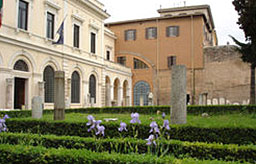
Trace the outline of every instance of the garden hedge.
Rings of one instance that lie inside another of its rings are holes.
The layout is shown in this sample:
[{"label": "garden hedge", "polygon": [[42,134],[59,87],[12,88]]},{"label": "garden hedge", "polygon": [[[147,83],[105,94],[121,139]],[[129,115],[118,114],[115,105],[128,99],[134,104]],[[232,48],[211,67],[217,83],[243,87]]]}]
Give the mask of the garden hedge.
[{"label": "garden hedge", "polygon": [[[133,153],[137,153],[144,154],[148,153],[148,147],[145,143],[148,141],[131,138],[102,139],[92,138],[71,137],[67,136],[42,135],[14,133],[0,133],[1,141],[0,139],[0,144],[11,144],[15,145],[21,144],[29,146],[43,146],[47,148],[57,148],[61,147],[71,149],[85,149],[93,151],[102,152],[111,152],[109,153],[118,152],[124,154]],[[156,154],[163,155],[171,155],[177,158],[183,157],[191,157],[199,159],[210,160],[216,159],[226,161],[245,161],[253,163],[256,162],[256,145],[245,146],[241,146],[230,144],[231,145],[213,144],[194,142],[183,142],[176,140],[162,140],[159,144],[162,148],[163,152],[166,150],[165,154],[157,153],[161,148],[154,146],[152,147],[152,151],[156,156]]]},{"label": "garden hedge", "polygon": [[178,164],[187,164],[185,163],[194,164],[202,164],[206,163],[213,164],[225,164],[230,163],[234,164],[240,162],[228,162],[213,160],[215,161],[201,161],[197,159],[174,159],[174,157],[168,156],[162,157],[160,158],[155,156],[149,155],[130,154],[130,155],[126,154],[122,154],[112,153],[111,154],[104,152],[99,153],[90,151],[83,149],[69,149],[59,148],[59,149],[39,147],[19,145],[14,145],[0,144],[0,155],[1,153],[0,159],[1,163],[22,164],[66,164],[64,163],[71,164],[84,164],[82,163],[91,164],[89,163],[98,164],[119,164],[136,163],[151,164],[149,163],[156,164],[154,163],[163,164],[169,163]]},{"label": "garden hedge", "polygon": [[[184,141],[188,141],[195,142],[193,141],[206,142],[214,142],[228,144],[256,144],[256,129],[250,128],[228,127],[230,128],[206,128],[190,126],[171,126],[170,133],[171,139],[175,139]],[[10,132],[29,132],[39,134],[49,134],[71,136],[89,137],[93,135],[88,132],[88,126],[86,126],[86,122],[79,122],[57,121],[49,121],[30,119],[8,119],[6,122],[8,128]],[[119,125],[118,123],[104,123],[105,128],[105,135],[110,138],[117,137],[120,135],[118,131]],[[150,129],[149,125],[140,124],[135,126],[138,131],[138,138],[144,139],[148,138],[149,133]],[[123,133],[125,137],[133,137],[133,131],[131,127],[135,125],[127,124],[128,132]]]},{"label": "garden hedge", "polygon": [[[113,107],[93,108],[89,108],[69,109],[65,109],[65,113],[128,113],[137,112],[141,114],[155,114],[158,112],[156,111],[164,112],[167,114],[171,113],[170,112],[170,106],[141,106],[143,107],[137,106],[133,106],[129,107]],[[187,110],[188,114],[192,114],[199,115],[197,114],[207,113],[211,115],[221,114],[238,113],[256,113],[256,105],[212,105],[210,106],[187,106]],[[25,117],[31,117],[31,110],[15,110],[13,111],[0,111],[0,115],[8,114],[9,116],[13,118],[18,117],[18,118]],[[43,110],[44,114],[53,113],[53,110]]]}]

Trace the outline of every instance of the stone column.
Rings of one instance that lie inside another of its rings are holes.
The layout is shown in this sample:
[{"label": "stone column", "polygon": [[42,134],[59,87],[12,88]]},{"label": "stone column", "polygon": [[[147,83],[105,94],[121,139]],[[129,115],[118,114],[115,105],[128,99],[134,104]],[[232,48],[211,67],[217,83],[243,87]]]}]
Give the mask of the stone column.
[{"label": "stone column", "polygon": [[38,95],[42,98],[42,102],[44,102],[44,92],[45,92],[44,88],[45,82],[38,82],[38,90],[39,88]]},{"label": "stone column", "polygon": [[106,85],[106,101],[105,99],[106,103],[105,105],[107,106],[111,106],[111,96],[110,85],[108,82]]},{"label": "stone column", "polygon": [[35,96],[34,98],[33,96],[32,103],[32,118],[34,118],[38,119],[42,118],[43,110],[43,100],[41,96]]},{"label": "stone column", "polygon": [[56,71],[54,77],[54,120],[64,120],[65,118],[65,75],[64,71]]},{"label": "stone column", "polygon": [[113,85],[110,85],[110,101],[111,105],[110,106],[114,105],[112,103],[112,102],[114,99],[114,89]]},{"label": "stone column", "polygon": [[172,66],[171,81],[171,124],[185,124],[187,121],[187,116],[186,97],[186,67],[183,65],[175,65],[177,66]]},{"label": "stone column", "polygon": [[13,87],[14,79],[12,78],[7,78],[6,81],[6,109],[12,109],[13,107]]},{"label": "stone column", "polygon": [[140,106],[144,106],[144,100],[143,95],[140,95]]},{"label": "stone column", "polygon": [[71,80],[69,77],[67,80],[67,84],[66,88],[67,86],[67,91],[66,95],[67,95],[65,98],[65,108],[70,108],[71,100]]},{"label": "stone column", "polygon": [[118,106],[122,106],[123,96],[123,87],[119,87],[118,90],[118,98],[117,102],[118,100],[117,104]]}]

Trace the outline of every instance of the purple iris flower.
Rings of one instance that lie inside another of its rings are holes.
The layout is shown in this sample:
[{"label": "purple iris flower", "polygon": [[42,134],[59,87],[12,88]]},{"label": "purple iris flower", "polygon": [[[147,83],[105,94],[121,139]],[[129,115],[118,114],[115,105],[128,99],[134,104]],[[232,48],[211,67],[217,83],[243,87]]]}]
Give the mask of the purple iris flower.
[{"label": "purple iris flower", "polygon": [[164,128],[167,130],[170,130],[169,123],[169,121],[168,120],[164,120],[163,127]]},{"label": "purple iris flower", "polygon": [[122,122],[120,124],[120,128],[117,129],[121,132],[124,130],[127,131],[126,126],[127,126],[126,123]]},{"label": "purple iris flower", "polygon": [[88,121],[86,125],[89,126],[93,124],[93,122],[95,119],[92,115],[88,115],[87,117]]},{"label": "purple iris flower", "polygon": [[146,145],[151,145],[153,143],[155,145],[156,145],[155,138],[153,134],[151,134],[148,139],[145,140],[147,141]]},{"label": "purple iris flower", "polygon": [[93,120],[93,121],[90,128],[88,130],[89,133],[92,129],[94,129],[100,125],[102,121],[100,120]]},{"label": "purple iris flower", "polygon": [[163,111],[162,116],[163,120],[166,116],[166,115]]},{"label": "purple iris flower", "polygon": [[0,132],[8,130],[7,129],[5,122],[5,119],[0,119]]},{"label": "purple iris flower", "polygon": [[160,135],[160,131],[156,122],[155,121],[151,122],[150,126],[151,128],[152,129],[148,132],[150,133],[154,132],[155,133],[159,133]]},{"label": "purple iris flower", "polygon": [[104,137],[104,132],[105,128],[102,124],[102,126],[97,126],[98,132],[97,130],[96,135],[102,134]]},{"label": "purple iris flower", "polygon": [[129,122],[133,124],[137,123],[141,124],[141,121],[139,119],[139,114],[137,113],[131,113],[132,120]]}]

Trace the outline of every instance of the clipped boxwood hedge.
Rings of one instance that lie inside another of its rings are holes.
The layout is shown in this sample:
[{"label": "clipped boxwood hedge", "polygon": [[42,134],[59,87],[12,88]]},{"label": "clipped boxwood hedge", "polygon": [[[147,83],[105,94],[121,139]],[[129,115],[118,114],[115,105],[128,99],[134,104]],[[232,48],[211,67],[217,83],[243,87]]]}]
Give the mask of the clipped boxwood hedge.
[{"label": "clipped boxwood hedge", "polygon": [[153,164],[157,163],[160,164],[172,163],[175,164],[187,164],[185,163],[194,164],[205,164],[203,163],[212,164],[225,164],[230,163],[234,164],[240,162],[228,162],[213,160],[215,161],[206,161],[208,160],[201,161],[197,159],[186,158],[184,159],[176,159],[172,156],[158,157],[150,155],[129,154],[122,154],[102,152],[100,153],[90,151],[83,149],[69,149],[59,148],[59,149],[39,147],[19,145],[12,145],[0,144],[0,155],[1,153],[0,159],[1,163],[24,164],[39,164],[37,163],[44,164],[61,164],[65,163],[70,164],[81,164],[86,163],[86,164],[90,163],[97,164],[125,164],[129,163],[148,164],[152,163]]},{"label": "clipped boxwood hedge", "polygon": [[[148,147],[145,143],[148,141],[131,138],[100,139],[92,138],[71,137],[67,136],[41,135],[32,134],[12,133],[0,133],[1,141],[0,139],[0,144],[22,144],[26,145],[35,146],[41,145],[47,148],[57,148],[61,147],[71,149],[85,149],[93,151],[102,152],[118,152],[123,154],[132,153],[132,152],[136,153],[145,154],[148,153]],[[212,160],[214,159],[230,161],[246,161],[252,163],[256,161],[256,146],[244,146],[233,145],[211,144],[195,142],[196,143],[188,142],[183,142],[176,140],[162,140],[161,144],[163,151],[167,150],[164,155],[171,155],[177,158],[182,157],[191,157],[199,159],[203,159]],[[136,152],[135,145],[138,147],[137,152]],[[153,149],[156,147],[154,145]],[[151,151],[155,152],[156,150]]]},{"label": "clipped boxwood hedge", "polygon": [[[206,128],[190,126],[171,126],[170,134],[170,138],[185,141],[190,141],[209,142],[213,142],[229,144],[256,144],[256,129],[250,128],[239,128],[235,127],[225,128]],[[8,119],[6,123],[8,127],[10,132],[29,132],[39,134],[49,134],[71,136],[89,137],[93,135],[88,132],[88,126],[86,126],[86,122],[81,123],[81,122],[52,121],[48,121],[31,119]],[[117,137],[120,135],[118,131],[119,125],[118,123],[104,123],[105,128],[105,135],[110,138]],[[149,125],[140,124],[142,125],[136,125],[136,129],[138,130],[138,138],[144,139],[148,138],[149,133],[150,129]],[[124,133],[125,137],[133,137],[132,124],[127,124],[128,132]]]},{"label": "clipped boxwood hedge", "polygon": [[[156,111],[164,112],[167,114],[171,113],[170,112],[170,106],[133,106],[129,107],[113,107],[93,108],[89,108],[69,109],[65,109],[65,113],[128,113],[137,112],[141,114],[155,114],[158,112]],[[210,106],[187,106],[187,110],[188,114],[192,114],[199,115],[197,114],[207,113],[211,115],[221,114],[238,113],[256,113],[256,105],[212,105]],[[17,118],[26,117],[31,117],[31,110],[15,110],[13,111],[0,111],[0,115],[8,114],[10,117],[14,118],[19,117]],[[53,110],[43,110],[44,114],[53,113]]]}]

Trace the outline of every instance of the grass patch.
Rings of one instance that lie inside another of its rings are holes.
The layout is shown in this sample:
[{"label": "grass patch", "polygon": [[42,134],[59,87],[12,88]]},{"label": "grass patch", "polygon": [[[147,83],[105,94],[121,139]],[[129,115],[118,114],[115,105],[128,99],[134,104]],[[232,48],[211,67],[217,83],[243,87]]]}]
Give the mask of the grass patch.
[{"label": "grass patch", "polygon": [[[207,117],[203,117],[200,115],[188,115],[187,120],[187,124],[178,126],[192,126],[206,128],[230,127],[249,128],[256,128],[256,118],[254,114],[230,114],[226,115],[218,115],[214,116],[214,115]],[[117,123],[123,122],[128,123],[130,122],[131,118],[130,114],[109,114],[103,113],[105,114],[93,114],[93,116],[98,120],[102,120],[104,123],[104,118],[118,118]],[[65,115],[65,121],[70,122],[87,122],[87,116],[90,114],[73,113],[69,113]],[[163,122],[161,115],[151,115],[141,114],[140,117],[142,124],[150,124],[151,121],[154,120],[160,124],[160,126]],[[47,114],[43,116],[43,120],[48,121],[54,120],[53,119],[53,115],[51,114]],[[170,115],[166,115],[166,119],[170,119]]]}]

